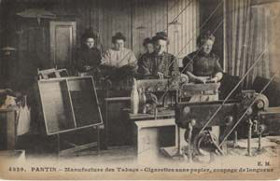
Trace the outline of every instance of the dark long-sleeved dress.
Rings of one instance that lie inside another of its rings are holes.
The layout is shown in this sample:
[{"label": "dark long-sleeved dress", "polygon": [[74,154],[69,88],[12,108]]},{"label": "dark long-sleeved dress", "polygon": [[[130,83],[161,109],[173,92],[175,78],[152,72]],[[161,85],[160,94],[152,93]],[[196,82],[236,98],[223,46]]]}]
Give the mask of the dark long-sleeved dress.
[{"label": "dark long-sleeved dress", "polygon": [[221,72],[223,72],[223,70],[220,65],[219,61],[219,57],[213,53],[211,53],[207,55],[202,52],[195,51],[186,56],[183,60],[183,66],[184,72],[182,73],[190,72],[194,74],[196,76],[204,76],[213,77],[216,73]]},{"label": "dark long-sleeved dress", "polygon": [[162,73],[165,78],[172,76],[173,72],[178,73],[179,70],[177,60],[175,56],[166,52],[164,52],[160,55],[158,55],[155,53],[142,55],[138,62],[138,73],[144,76],[157,76],[158,72]]},{"label": "dark long-sleeved dress", "polygon": [[101,52],[96,48],[92,48],[90,49],[86,47],[80,48],[77,52],[75,67],[77,71],[81,72],[85,72],[87,71],[84,66],[90,66],[94,69],[96,69],[101,63]]},{"label": "dark long-sleeved dress", "polygon": [[[188,55],[183,59],[183,64],[184,68],[183,69],[183,73],[190,72],[196,76],[208,78],[210,78],[214,77],[216,73],[220,72],[224,72],[220,65],[218,56],[211,52],[210,54],[206,54],[202,52],[195,51]],[[200,102],[218,100],[218,94],[214,95],[195,95],[189,100],[192,102]]]}]

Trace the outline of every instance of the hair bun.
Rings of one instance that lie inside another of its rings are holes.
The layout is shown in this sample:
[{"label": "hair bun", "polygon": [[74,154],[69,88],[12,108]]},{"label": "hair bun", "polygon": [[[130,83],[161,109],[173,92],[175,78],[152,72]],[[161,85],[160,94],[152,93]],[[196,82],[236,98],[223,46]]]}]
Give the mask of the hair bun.
[{"label": "hair bun", "polygon": [[97,36],[96,32],[95,34],[92,27],[88,27],[90,28],[87,28],[84,32],[81,37],[81,38],[84,42],[87,38],[92,38],[96,40],[98,36]]},{"label": "hair bun", "polygon": [[126,41],[126,37],[120,32],[117,32],[112,38],[112,43],[115,43],[116,40],[120,39],[124,41]]}]

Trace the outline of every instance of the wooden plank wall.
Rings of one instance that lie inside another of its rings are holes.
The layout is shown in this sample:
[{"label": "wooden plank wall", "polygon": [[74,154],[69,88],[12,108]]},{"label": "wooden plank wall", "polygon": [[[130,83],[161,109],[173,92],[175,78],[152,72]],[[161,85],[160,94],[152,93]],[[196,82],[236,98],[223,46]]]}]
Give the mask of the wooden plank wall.
[{"label": "wooden plank wall", "polygon": [[[196,39],[199,21],[198,2],[197,0],[156,0],[152,1],[146,0],[134,0],[134,6],[135,8],[133,18],[133,49],[137,56],[138,55],[143,52],[142,42],[144,38],[154,36],[156,32],[161,31],[167,31],[170,41],[168,49],[169,52],[181,58],[196,49]],[[170,23],[176,20],[178,21],[179,25],[171,25]]]},{"label": "wooden plank wall", "polygon": [[131,18],[132,12],[132,5],[131,1],[123,0],[112,0],[114,1],[106,0],[99,0],[99,31],[101,38],[101,42],[105,51],[107,49],[113,46],[111,40],[113,35],[118,32],[122,32],[126,37],[126,47],[132,48],[132,31],[131,33],[132,25],[132,16]]},{"label": "wooden plank wall", "polygon": [[[199,33],[199,5],[197,0],[179,0],[175,1],[173,0],[168,0],[169,7],[168,18],[169,25],[168,32],[170,40],[169,52],[173,53],[180,60],[185,56],[191,52],[196,50],[196,39]],[[172,23],[177,19],[178,25]]]},{"label": "wooden plank wall", "polygon": [[133,49],[136,55],[138,56],[144,51],[142,45],[143,41],[145,38],[154,36],[156,32],[166,30],[167,24],[167,11],[166,13],[167,5],[167,1],[165,0],[156,0],[152,1],[146,0],[134,0],[133,28],[132,30],[133,34]]},{"label": "wooden plank wall", "polygon": [[200,23],[199,23],[201,27],[201,32],[211,31],[214,35],[216,39],[213,48],[213,52],[220,57],[220,63],[223,68],[224,61],[223,63],[224,51],[224,44],[223,39],[224,41],[224,35],[223,30],[224,32],[223,23],[223,4],[224,0],[199,0]]},{"label": "wooden plank wall", "polygon": [[[121,32],[127,37],[126,47],[133,49],[134,52],[138,57],[143,51],[142,43],[144,38],[154,36],[157,31],[165,31],[169,33],[170,43],[168,51],[176,55],[180,58],[193,51],[196,49],[196,38],[199,32],[199,5],[198,0],[116,0],[92,0],[80,1],[62,0],[61,10],[71,14],[76,14],[78,25],[77,29],[78,35],[77,37],[82,34],[85,28],[92,26],[94,30],[100,34],[103,50],[110,48],[112,46],[111,39],[116,32]],[[173,25],[169,25],[169,23],[176,19],[182,24],[177,27]]]}]

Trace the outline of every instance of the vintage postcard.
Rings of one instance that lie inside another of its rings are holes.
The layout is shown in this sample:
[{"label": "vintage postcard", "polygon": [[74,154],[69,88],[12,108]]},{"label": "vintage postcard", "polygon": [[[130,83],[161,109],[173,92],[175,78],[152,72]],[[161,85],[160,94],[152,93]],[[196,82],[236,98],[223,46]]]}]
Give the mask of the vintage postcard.
[{"label": "vintage postcard", "polygon": [[280,42],[280,0],[0,0],[0,176],[4,180],[191,180],[280,180],[280,175]]}]

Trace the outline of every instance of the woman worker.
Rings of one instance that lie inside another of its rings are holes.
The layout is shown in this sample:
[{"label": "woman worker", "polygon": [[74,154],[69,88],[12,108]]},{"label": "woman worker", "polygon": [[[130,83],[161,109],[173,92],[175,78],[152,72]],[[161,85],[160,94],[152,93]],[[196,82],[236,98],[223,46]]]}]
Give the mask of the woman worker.
[{"label": "woman worker", "polygon": [[[223,70],[220,65],[219,61],[219,57],[212,52],[213,45],[215,41],[215,37],[209,31],[207,33],[200,35],[197,39],[198,50],[189,54],[183,60],[183,73],[187,74],[191,82],[201,83],[214,82],[218,82],[222,79],[223,75]],[[214,94],[210,95],[195,95],[191,97],[190,102],[198,102],[213,101],[218,100],[218,93]],[[211,129],[213,134],[219,139],[220,133],[220,126],[212,126]]]},{"label": "woman worker", "polygon": [[129,49],[124,47],[126,39],[126,38],[122,33],[118,32],[112,38],[113,48],[108,49],[105,53],[103,58],[102,59],[102,64],[104,65],[120,68],[124,66],[128,66],[136,67],[136,63],[137,61],[135,56],[133,52]]},{"label": "woman worker", "polygon": [[163,79],[164,78],[169,78],[173,76],[174,74],[178,74],[178,69],[179,71],[177,60],[175,56],[167,52],[167,48],[169,41],[167,34],[164,32],[158,32],[152,39],[152,41],[154,45],[154,51],[150,56],[146,56],[142,58],[139,62],[139,66],[138,73],[145,77],[151,77]]},{"label": "woman worker", "polygon": [[75,67],[77,71],[81,74],[93,74],[97,69],[101,62],[101,52],[96,48],[95,43],[97,36],[93,33],[90,31],[86,31],[82,36],[82,42],[81,47],[77,52],[76,62]]},{"label": "woman worker", "polygon": [[217,82],[221,80],[223,75],[222,72],[223,71],[220,65],[219,61],[219,57],[212,52],[213,45],[215,41],[215,37],[209,32],[205,34],[200,35],[197,39],[198,50],[189,54],[183,59],[184,73],[185,73],[189,76],[190,80],[196,82],[201,83],[205,83],[209,81]]},{"label": "woman worker", "polygon": [[153,60],[152,60],[154,55],[153,54],[154,50],[154,46],[153,41],[151,38],[145,38],[143,44],[143,45],[145,49],[145,53],[141,55],[138,61],[138,70],[137,70],[141,78],[145,78],[151,74],[153,65]]},{"label": "woman worker", "polygon": [[[215,41],[215,37],[209,32],[206,33],[201,35],[197,38],[197,40],[198,50],[195,51],[186,56],[183,60],[183,73],[187,74],[189,76],[189,80],[192,82],[200,83],[213,82],[218,82],[222,79],[223,75],[223,70],[220,65],[219,61],[219,57],[212,52],[213,45]],[[199,96],[194,96],[191,101],[195,102],[202,101],[207,101],[216,100],[218,99],[218,95],[211,96],[201,95]]]},{"label": "woman worker", "polygon": [[103,69],[105,66],[107,70],[107,74],[109,74],[112,79],[115,79],[120,80],[127,76],[132,74],[136,72],[137,66],[137,60],[132,50],[125,48],[125,44],[126,38],[122,33],[118,32],[112,38],[113,48],[108,49],[105,53],[102,59],[102,63]]}]

